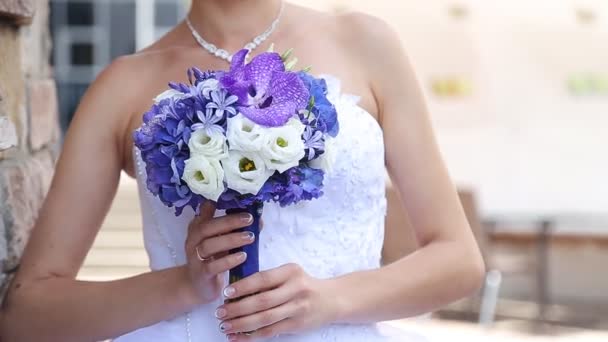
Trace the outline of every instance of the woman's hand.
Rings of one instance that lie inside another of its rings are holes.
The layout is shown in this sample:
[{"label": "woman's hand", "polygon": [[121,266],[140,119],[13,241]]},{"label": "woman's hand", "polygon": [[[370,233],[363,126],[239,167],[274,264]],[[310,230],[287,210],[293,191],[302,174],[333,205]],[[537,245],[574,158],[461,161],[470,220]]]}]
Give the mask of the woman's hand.
[{"label": "woman's hand", "polygon": [[223,293],[226,298],[235,298],[246,297],[237,301],[225,304],[219,307],[216,312],[216,317],[221,320],[220,330],[228,335],[229,341],[249,341],[276,336],[282,334],[291,334],[316,328],[330,323],[335,320],[337,311],[333,301],[330,281],[326,280],[315,279],[304,272],[301,267],[295,264],[288,264],[278,268],[257,273],[235,283],[224,289]]},{"label": "woman's hand", "polygon": [[203,304],[208,303],[218,298],[224,285],[223,273],[243,263],[248,256],[243,252],[228,254],[230,250],[250,244],[254,242],[254,235],[249,232],[232,232],[235,230],[248,226],[253,220],[252,216],[247,213],[228,215],[214,219],[215,206],[207,202],[200,207],[200,215],[193,220],[189,225],[185,248],[188,260],[187,269],[187,288],[191,295],[195,298],[196,304]]}]

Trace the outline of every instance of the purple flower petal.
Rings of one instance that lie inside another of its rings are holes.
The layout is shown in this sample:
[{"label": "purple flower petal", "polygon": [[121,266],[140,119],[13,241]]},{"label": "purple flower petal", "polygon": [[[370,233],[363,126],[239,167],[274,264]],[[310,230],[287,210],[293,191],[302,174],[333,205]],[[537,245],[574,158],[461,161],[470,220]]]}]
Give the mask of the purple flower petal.
[{"label": "purple flower petal", "polygon": [[282,103],[278,103],[263,109],[259,109],[254,107],[241,107],[240,110],[241,114],[258,124],[269,127],[276,127],[284,125],[294,114],[296,110],[295,104],[291,102],[286,102]]},{"label": "purple flower petal", "polygon": [[230,72],[236,72],[242,68],[244,67],[246,57],[250,50],[246,49],[241,49],[233,55],[231,62],[231,65]]},{"label": "purple flower petal", "polygon": [[269,93],[269,85],[271,88],[271,81],[274,78],[275,72],[279,72],[284,73],[285,69],[282,59],[277,53],[266,52],[255,57],[245,68],[245,78],[250,81],[255,90],[258,95],[262,94],[263,95]]},{"label": "purple flower petal", "polygon": [[281,103],[279,102],[291,101],[295,103],[296,108],[301,109],[305,108],[308,102],[309,92],[297,74],[293,73],[275,73],[270,85],[272,91],[273,101]]},{"label": "purple flower petal", "polygon": [[[242,114],[258,124],[271,127],[282,126],[300,109],[305,108],[309,97],[309,93],[301,79],[295,73],[279,72],[273,72],[269,87],[269,93],[261,107],[266,108],[255,108],[261,106],[241,107],[239,108]],[[266,101],[271,103],[267,106],[264,106]]]},{"label": "purple flower petal", "polygon": [[[222,85],[227,89],[229,94],[238,96],[238,108],[241,113],[256,123],[266,126],[281,126],[300,109],[304,109],[308,102],[309,96],[308,88],[296,73],[286,72],[284,64],[279,54],[268,52],[258,55],[248,64],[244,65],[245,51],[240,51],[233,59],[230,71],[223,76],[221,80]],[[214,102],[220,102],[218,97]]]}]

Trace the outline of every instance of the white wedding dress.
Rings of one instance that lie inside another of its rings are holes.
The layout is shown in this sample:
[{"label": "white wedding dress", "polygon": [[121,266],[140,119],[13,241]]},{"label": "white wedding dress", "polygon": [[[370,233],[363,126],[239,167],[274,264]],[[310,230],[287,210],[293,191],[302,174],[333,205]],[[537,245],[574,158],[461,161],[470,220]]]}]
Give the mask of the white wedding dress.
[{"label": "white wedding dress", "polygon": [[[286,263],[298,263],[312,276],[320,278],[336,277],[347,273],[379,268],[384,234],[384,221],[386,212],[384,147],[382,130],[375,119],[357,104],[357,97],[341,93],[339,80],[330,76],[323,76],[328,84],[329,98],[336,106],[341,129],[339,135],[334,140],[335,159],[332,170],[325,176],[324,195],[319,199],[284,208],[272,203],[266,203],[263,211],[264,229],[260,238],[260,269],[274,268]],[[183,247],[186,236],[186,227],[193,217],[193,211],[187,208],[181,216],[176,218],[171,208],[167,208],[147,191],[145,168],[138,151],[134,148],[134,154],[143,218],[144,240],[152,271],[186,264],[186,259]],[[167,342],[189,342],[226,341],[226,337],[220,331],[213,311],[222,303],[220,299],[179,317],[137,330],[114,340],[120,342],[162,341]],[[271,340],[281,342],[302,342],[325,341],[350,342],[400,341],[414,342],[424,340],[419,337],[402,331],[387,331],[378,324],[360,325],[337,324],[299,335],[282,335]],[[367,290],[381,292],[388,284],[379,284]]]}]

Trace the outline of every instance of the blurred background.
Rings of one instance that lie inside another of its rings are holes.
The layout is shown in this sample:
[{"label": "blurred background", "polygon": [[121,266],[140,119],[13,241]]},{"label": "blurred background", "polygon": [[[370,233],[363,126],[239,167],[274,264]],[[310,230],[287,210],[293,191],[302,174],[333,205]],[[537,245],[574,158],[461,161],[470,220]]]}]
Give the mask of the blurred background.
[{"label": "blurred background", "polygon": [[[608,341],[608,194],[608,158],[605,151],[608,143],[608,2],[604,0],[399,0],[314,0],[292,2],[329,11],[361,11],[383,18],[398,31],[415,67],[430,108],[439,144],[489,268],[484,289],[478,294],[439,311],[424,319],[393,322],[439,340],[450,338],[492,341],[557,340],[572,341]],[[178,0],[49,0],[45,34],[52,72],[57,91],[57,116],[62,132],[66,128],[84,91],[99,72],[115,58],[147,46],[184,18],[190,2]],[[135,182],[123,176],[119,193],[80,275],[84,279],[111,279],[146,271],[147,265],[141,234]],[[402,222],[408,221],[399,198],[387,182],[389,206],[387,243],[400,243],[404,255],[417,249],[411,227],[404,231]],[[17,146],[22,139],[23,125],[15,124]],[[36,34],[25,33],[24,41],[36,39]],[[402,255],[386,255],[388,261]]]}]

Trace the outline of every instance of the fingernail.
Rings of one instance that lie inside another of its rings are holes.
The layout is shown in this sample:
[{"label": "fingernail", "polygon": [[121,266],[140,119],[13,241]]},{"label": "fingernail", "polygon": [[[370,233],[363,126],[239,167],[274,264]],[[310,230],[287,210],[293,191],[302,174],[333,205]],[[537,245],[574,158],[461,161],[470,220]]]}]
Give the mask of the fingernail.
[{"label": "fingernail", "polygon": [[226,287],[223,291],[224,296],[228,298],[233,296],[236,292],[235,288],[234,288],[230,286],[228,287]]},{"label": "fingernail", "polygon": [[227,313],[225,309],[221,308],[218,308],[215,312],[215,317],[219,319],[220,319],[226,316]]},{"label": "fingernail", "polygon": [[227,331],[232,327],[230,323],[226,322],[222,322],[224,323],[221,323],[219,327],[220,329],[220,331],[225,332]]},{"label": "fingernail", "polygon": [[237,253],[237,256],[238,260],[243,261],[247,258],[247,253],[245,252],[241,252]]},{"label": "fingernail", "polygon": [[242,213],[241,217],[240,217],[243,222],[249,224],[253,222],[253,216],[251,214],[247,213],[243,214]]},{"label": "fingernail", "polygon": [[235,335],[228,335],[227,337],[228,341],[233,342],[238,340],[237,336]]},{"label": "fingernail", "polygon": [[255,238],[255,236],[253,232],[247,232],[243,233],[243,238],[248,241],[254,240]]}]

